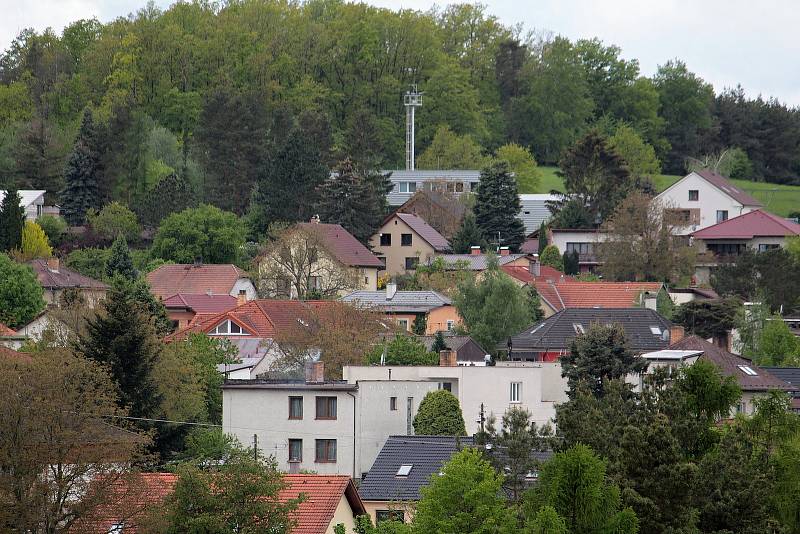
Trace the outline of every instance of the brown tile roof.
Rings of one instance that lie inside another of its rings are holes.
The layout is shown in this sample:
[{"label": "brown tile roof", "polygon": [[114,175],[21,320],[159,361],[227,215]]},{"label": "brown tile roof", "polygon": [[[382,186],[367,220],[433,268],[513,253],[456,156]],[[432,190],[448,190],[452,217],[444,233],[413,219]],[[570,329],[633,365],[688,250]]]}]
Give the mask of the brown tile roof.
[{"label": "brown tile roof", "polygon": [[[718,366],[726,376],[734,376],[743,391],[765,391],[773,389],[796,392],[797,388],[779,379],[768,372],[752,363],[751,360],[733,354],[724,349],[705,340],[696,335],[692,335],[672,344],[667,348],[677,350],[699,350],[704,351],[700,358],[711,362]],[[750,368],[757,374],[751,375],[745,372],[742,367]]]},{"label": "brown tile roof", "polygon": [[107,290],[109,286],[107,284],[86,276],[66,267],[60,261],[57,269],[51,269],[46,259],[36,259],[28,263],[35,272],[39,281],[43,288],[56,290],[60,289],[71,288]]},{"label": "brown tile roof", "polygon": [[164,306],[168,309],[185,309],[194,311],[196,313],[220,313],[231,309],[237,306],[237,298],[229,294],[219,295],[197,294],[177,294],[163,300]]},{"label": "brown tile roof", "polygon": [[697,231],[691,234],[693,238],[704,239],[751,239],[755,237],[779,237],[800,235],[800,225],[786,219],[763,210],[754,210]]},{"label": "brown tile roof", "polygon": [[0,359],[25,363],[30,363],[34,360],[27,354],[18,352],[2,345],[0,345]]},{"label": "brown tile roof", "polygon": [[438,252],[443,252],[450,249],[450,243],[441,234],[428,224],[425,220],[418,216],[413,214],[397,212],[386,219],[383,224],[391,220],[392,217],[396,216],[406,224],[423,239],[427,242]]},{"label": "brown tile roof", "polygon": [[306,230],[311,230],[317,233],[326,246],[327,250],[343,265],[357,267],[371,267],[384,268],[383,262],[339,224],[307,223],[298,223],[297,227]]},{"label": "brown tile roof", "polygon": [[354,516],[366,513],[362,502],[350,477],[343,475],[323,475],[289,474],[282,478],[289,485],[279,493],[281,501],[297,498],[301,495],[305,495],[305,499],[291,516],[298,524],[291,530],[291,534],[323,534],[328,530],[341,498],[346,497],[353,511]]},{"label": "brown tile roof", "polygon": [[229,294],[237,281],[242,278],[248,278],[248,273],[231,264],[167,264],[159,267],[147,275],[147,280],[150,285],[152,293],[161,298],[166,298],[179,293],[186,294]]},{"label": "brown tile roof", "polygon": [[11,336],[17,335],[15,331],[4,324],[0,322],[0,337]]},{"label": "brown tile roof", "polygon": [[744,206],[762,206],[762,203],[754,198],[743,190],[735,185],[727,178],[709,169],[705,169],[695,172],[700,176],[717,188]]}]

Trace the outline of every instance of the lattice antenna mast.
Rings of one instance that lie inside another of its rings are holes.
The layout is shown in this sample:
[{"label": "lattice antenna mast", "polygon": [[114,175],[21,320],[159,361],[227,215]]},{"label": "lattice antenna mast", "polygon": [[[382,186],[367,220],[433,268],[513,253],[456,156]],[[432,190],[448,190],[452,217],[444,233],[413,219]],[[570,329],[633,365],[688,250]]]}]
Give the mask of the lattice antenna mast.
[{"label": "lattice antenna mast", "polygon": [[404,104],[406,108],[406,170],[415,170],[415,164],[414,157],[415,149],[415,108],[422,106],[422,97],[423,93],[418,91],[416,84],[411,84],[411,90],[404,93]]}]

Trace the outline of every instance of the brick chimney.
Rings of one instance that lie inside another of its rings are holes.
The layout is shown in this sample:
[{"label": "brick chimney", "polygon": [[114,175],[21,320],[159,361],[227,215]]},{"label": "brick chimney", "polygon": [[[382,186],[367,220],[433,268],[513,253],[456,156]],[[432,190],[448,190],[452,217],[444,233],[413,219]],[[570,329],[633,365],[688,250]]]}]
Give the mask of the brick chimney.
[{"label": "brick chimney", "polygon": [[510,248],[507,246],[502,246],[504,247],[500,247],[499,252],[500,256],[508,256],[510,253]]},{"label": "brick chimney", "polygon": [[51,257],[47,259],[47,265],[49,270],[53,272],[59,272],[60,265],[60,261],[58,257],[54,256],[51,256]]},{"label": "brick chimney", "polygon": [[683,339],[685,334],[683,326],[675,325],[670,327],[670,339],[669,337],[670,344],[674,344]]},{"label": "brick chimney", "polygon": [[247,297],[246,290],[243,290],[243,289],[238,291],[237,300],[237,306],[241,306],[247,302]]},{"label": "brick chimney", "polygon": [[457,367],[457,361],[456,352],[452,350],[448,349],[440,350],[439,357],[439,367]]},{"label": "brick chimney", "polygon": [[533,255],[533,259],[529,259],[529,272],[532,276],[537,277],[541,276],[541,266],[539,262],[538,255]]},{"label": "brick chimney", "polygon": [[321,361],[307,361],[305,364],[305,383],[320,383],[324,382],[324,363]]},{"label": "brick chimney", "polygon": [[472,246],[471,245],[470,250],[471,255],[480,255],[481,253],[481,247],[479,246]]}]

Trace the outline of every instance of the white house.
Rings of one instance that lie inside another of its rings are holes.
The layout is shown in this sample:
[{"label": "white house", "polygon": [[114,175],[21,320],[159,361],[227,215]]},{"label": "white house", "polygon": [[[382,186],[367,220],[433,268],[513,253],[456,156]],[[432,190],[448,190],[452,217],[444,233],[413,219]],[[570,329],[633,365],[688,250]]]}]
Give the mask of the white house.
[{"label": "white house", "polygon": [[675,232],[679,235],[685,235],[762,207],[761,203],[726,178],[710,170],[703,170],[690,173],[655,197],[665,209],[672,211],[677,221],[685,221],[685,225]]},{"label": "white house", "polygon": [[[607,239],[607,234],[599,229],[571,229],[547,228],[548,244],[556,246],[562,255],[566,252],[577,252],[579,256],[579,264],[580,272],[592,272],[598,264],[596,246]],[[521,247],[521,252],[530,254],[542,252],[538,250],[539,227],[529,234]]]},{"label": "white house", "polygon": [[[18,193],[21,199],[20,206],[24,208],[26,219],[33,221],[45,213],[51,213],[58,214],[58,210],[49,209],[45,209],[44,202],[44,196],[47,191],[41,190],[19,190]],[[5,197],[7,190],[0,190],[0,203]]]},{"label": "white house", "polygon": [[385,174],[390,174],[390,178],[393,188],[387,195],[389,206],[400,206],[410,199],[417,190],[427,189],[432,190],[442,189],[457,196],[462,193],[475,191],[480,181],[480,170],[386,170],[381,172]]}]

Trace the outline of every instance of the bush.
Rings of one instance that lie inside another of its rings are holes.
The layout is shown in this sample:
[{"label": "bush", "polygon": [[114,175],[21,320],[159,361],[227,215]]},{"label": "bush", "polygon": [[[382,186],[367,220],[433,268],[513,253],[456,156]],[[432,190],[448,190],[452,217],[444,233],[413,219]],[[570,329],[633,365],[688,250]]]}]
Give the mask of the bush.
[{"label": "bush", "polygon": [[366,363],[372,365],[380,364],[384,350],[386,351],[385,362],[386,365],[437,365],[438,361],[438,354],[428,351],[423,343],[416,338],[412,336],[398,334],[392,341],[383,343],[376,345],[372,351],[366,356]]},{"label": "bush", "polygon": [[47,236],[41,227],[36,223],[26,219],[23,229],[22,235],[21,250],[15,250],[11,253],[18,261],[25,262],[35,259],[42,258],[48,258],[52,256],[52,248],[49,243]]},{"label": "bush", "polygon": [[466,435],[465,425],[458,399],[450,392],[444,389],[427,393],[420,404],[419,409],[413,423],[416,435],[439,435],[462,436]]},{"label": "bush", "polygon": [[151,251],[152,257],[179,263],[193,263],[197,258],[207,263],[236,263],[245,242],[245,229],[235,214],[209,205],[203,205],[196,208],[190,208],[178,213],[173,213],[163,220],[156,234]]},{"label": "bush", "polygon": [[118,202],[112,202],[104,207],[98,214],[91,210],[87,215],[88,223],[97,234],[106,241],[113,241],[118,235],[122,234],[128,242],[132,243],[138,241],[140,235],[141,229],[136,216],[130,209]]},{"label": "bush", "polygon": [[68,227],[66,221],[60,217],[48,214],[40,217],[36,221],[45,233],[51,245],[57,247],[63,240]]},{"label": "bush", "polygon": [[554,245],[547,245],[540,254],[539,259],[541,265],[549,266],[563,272],[564,268],[563,260],[558,248]]}]

